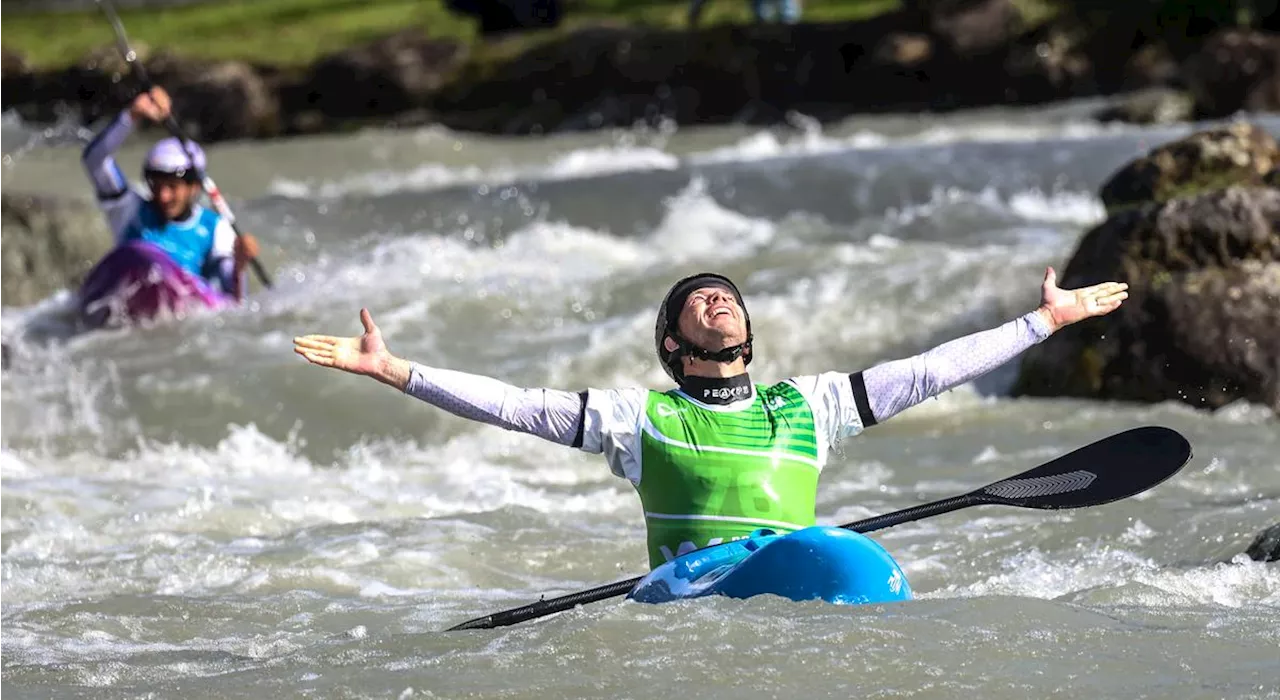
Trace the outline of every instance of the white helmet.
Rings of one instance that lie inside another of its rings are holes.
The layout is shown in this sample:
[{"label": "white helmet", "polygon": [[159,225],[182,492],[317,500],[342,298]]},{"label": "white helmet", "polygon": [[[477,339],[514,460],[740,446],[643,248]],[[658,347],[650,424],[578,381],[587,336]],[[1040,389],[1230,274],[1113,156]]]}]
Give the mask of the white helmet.
[{"label": "white helmet", "polygon": [[143,168],[144,177],[156,174],[181,178],[189,182],[200,182],[206,166],[205,154],[199,145],[191,141],[184,142],[175,137],[170,137],[157,142],[149,151],[144,161]]}]

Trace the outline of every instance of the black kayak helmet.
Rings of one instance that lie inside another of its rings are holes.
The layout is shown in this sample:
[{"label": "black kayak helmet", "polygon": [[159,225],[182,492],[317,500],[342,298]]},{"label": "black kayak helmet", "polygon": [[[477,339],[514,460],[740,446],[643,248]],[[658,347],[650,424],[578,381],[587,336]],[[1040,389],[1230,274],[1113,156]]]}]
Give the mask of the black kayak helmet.
[{"label": "black kayak helmet", "polygon": [[[679,384],[683,378],[681,359],[685,354],[701,359],[719,362],[730,362],[741,356],[748,365],[752,359],[751,344],[753,340],[750,317],[741,294],[732,281],[722,275],[704,272],[686,277],[675,283],[665,297],[658,311],[655,329],[655,343],[658,356],[665,372]],[[744,343],[714,352],[698,347],[682,336],[678,328],[679,315],[689,295],[696,290],[709,287],[719,287],[732,293],[743,313],[748,337]],[[678,346],[675,351],[667,351],[664,340],[670,336]]]}]

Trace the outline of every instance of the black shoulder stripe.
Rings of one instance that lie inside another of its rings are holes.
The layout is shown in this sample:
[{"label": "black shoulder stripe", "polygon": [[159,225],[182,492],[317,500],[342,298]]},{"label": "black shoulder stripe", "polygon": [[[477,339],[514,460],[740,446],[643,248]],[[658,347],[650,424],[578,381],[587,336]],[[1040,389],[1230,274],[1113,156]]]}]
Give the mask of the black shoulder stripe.
[{"label": "black shoulder stripe", "polygon": [[863,375],[862,371],[849,375],[853,394],[860,419],[864,428],[872,427],[877,421],[871,409]]},{"label": "black shoulder stripe", "polygon": [[583,446],[585,425],[585,417],[587,405],[587,391],[581,391],[579,394],[581,401],[581,405],[576,433],[571,447],[580,449]]}]

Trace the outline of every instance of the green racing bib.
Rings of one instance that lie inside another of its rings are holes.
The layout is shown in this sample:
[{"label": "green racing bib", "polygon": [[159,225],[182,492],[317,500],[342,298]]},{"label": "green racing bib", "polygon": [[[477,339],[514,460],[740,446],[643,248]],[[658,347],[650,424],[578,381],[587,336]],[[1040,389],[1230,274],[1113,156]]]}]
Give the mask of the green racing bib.
[{"label": "green racing bib", "polygon": [[724,541],[744,538],[759,527],[786,533],[815,524],[816,494],[820,468],[813,412],[801,394],[791,383],[783,382],[770,386],[756,385],[756,396],[748,408],[733,410],[696,403],[677,390],[649,393],[640,435],[642,477],[637,487],[646,517],[651,568],[684,553]]}]

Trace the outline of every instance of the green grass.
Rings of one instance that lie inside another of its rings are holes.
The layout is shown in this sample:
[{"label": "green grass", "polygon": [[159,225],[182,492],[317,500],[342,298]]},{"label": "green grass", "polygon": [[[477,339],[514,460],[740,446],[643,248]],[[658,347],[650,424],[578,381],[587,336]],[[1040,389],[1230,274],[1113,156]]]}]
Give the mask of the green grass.
[{"label": "green grass", "polygon": [[[475,19],[448,11],[441,0],[225,0],[181,7],[122,11],[121,15],[132,42],[153,52],[161,49],[196,58],[235,59],[287,67],[307,64],[319,56],[405,28],[421,28],[431,36],[456,38],[468,42],[478,42]],[[0,26],[0,41],[5,49],[18,52],[36,67],[51,69],[73,65],[92,49],[113,45],[112,30],[100,11],[67,13],[6,13]],[[687,25],[688,0],[566,0],[563,26],[554,31],[522,33],[515,43],[551,38],[584,26],[603,24],[681,28]],[[803,21],[822,22],[862,19],[898,8],[900,0],[804,0]],[[751,22],[749,0],[707,0],[700,26]]]},{"label": "green grass", "polygon": [[[229,0],[174,8],[120,11],[131,42],[153,50],[166,49],[191,57],[246,60],[281,65],[302,65],[319,55],[407,27],[424,27],[439,35],[468,37],[472,34],[471,21],[446,11],[440,1],[404,0]],[[74,64],[91,49],[113,45],[114,37],[109,23],[99,11],[69,13],[6,14],[0,24],[0,39],[6,49],[15,50],[36,66],[54,68]]]},{"label": "green grass", "polygon": [[1013,0],[1013,4],[1022,20],[1022,26],[1028,28],[1036,26],[1059,18],[1064,11],[1064,3],[1060,0]]}]

